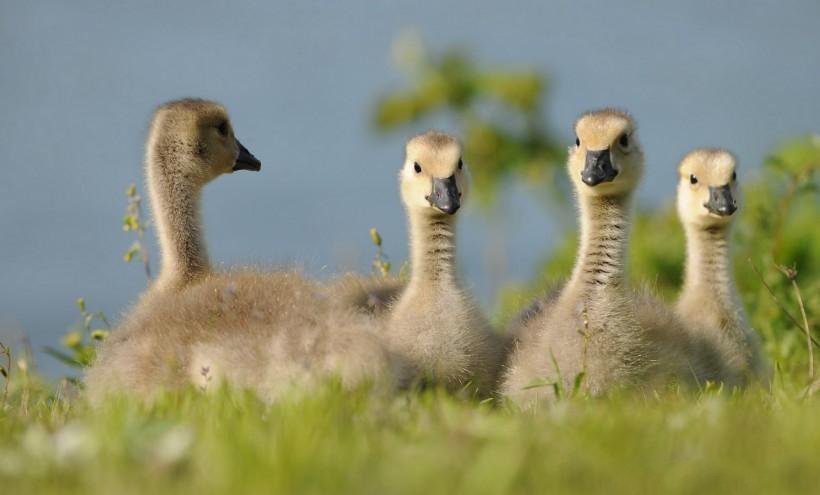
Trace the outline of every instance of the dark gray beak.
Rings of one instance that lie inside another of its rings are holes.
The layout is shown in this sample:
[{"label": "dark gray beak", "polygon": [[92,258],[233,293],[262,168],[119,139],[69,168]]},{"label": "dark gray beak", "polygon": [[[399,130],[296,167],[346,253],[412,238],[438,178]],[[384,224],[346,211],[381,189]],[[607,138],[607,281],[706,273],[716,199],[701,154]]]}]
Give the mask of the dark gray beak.
[{"label": "dark gray beak", "polygon": [[585,166],[581,174],[582,181],[589,186],[593,187],[604,182],[611,182],[617,176],[618,172],[614,168],[611,161],[609,148],[604,150],[596,151],[587,150]]},{"label": "dark gray beak", "polygon": [[457,186],[455,174],[445,179],[437,178],[432,178],[432,193],[426,197],[430,204],[445,213],[451,215],[457,212],[460,207],[460,199],[461,195]]},{"label": "dark gray beak", "polygon": [[242,170],[259,171],[261,168],[261,163],[239,140],[235,140],[239,149],[239,153],[232,169],[234,171]]},{"label": "dark gray beak", "polygon": [[731,189],[729,184],[718,187],[709,186],[709,200],[704,205],[710,212],[720,216],[728,216],[733,214],[737,209],[737,203],[732,195]]}]

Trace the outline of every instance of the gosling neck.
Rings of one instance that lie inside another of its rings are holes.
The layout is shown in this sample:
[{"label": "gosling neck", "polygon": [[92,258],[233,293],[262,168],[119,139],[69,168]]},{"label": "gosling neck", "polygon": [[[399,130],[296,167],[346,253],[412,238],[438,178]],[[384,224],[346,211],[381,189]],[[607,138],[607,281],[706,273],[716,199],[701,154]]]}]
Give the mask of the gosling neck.
[{"label": "gosling neck", "polygon": [[426,289],[453,286],[457,284],[455,255],[455,219],[453,215],[448,215],[432,211],[417,211],[409,213],[409,233],[411,249],[411,270],[410,287],[422,287]]},{"label": "gosling neck", "polygon": [[189,176],[175,171],[181,170],[175,157],[149,151],[147,163],[147,172],[148,186],[161,254],[161,268],[154,287],[161,289],[179,289],[207,272],[210,266],[209,259],[203,237],[200,208],[202,185]]},{"label": "gosling neck", "polygon": [[623,286],[627,256],[629,229],[629,218],[631,206],[631,194],[614,197],[592,196],[579,196],[580,224],[580,245],[578,258],[569,284],[580,289],[586,293],[599,291],[603,289]]},{"label": "gosling neck", "polygon": [[728,310],[727,314],[733,313],[734,301],[736,300],[729,253],[729,245],[730,229],[728,225],[707,227],[688,225],[685,229],[687,244],[684,283],[681,299],[693,300],[708,299],[710,304],[716,303]]}]

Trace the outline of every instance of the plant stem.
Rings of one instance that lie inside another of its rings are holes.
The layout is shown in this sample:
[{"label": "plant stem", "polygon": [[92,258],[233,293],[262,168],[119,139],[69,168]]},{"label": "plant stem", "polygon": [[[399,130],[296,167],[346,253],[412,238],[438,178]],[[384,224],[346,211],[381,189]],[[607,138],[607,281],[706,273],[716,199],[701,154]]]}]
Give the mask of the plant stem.
[{"label": "plant stem", "polygon": [[782,304],[768,284],[764,280],[762,275],[754,263],[751,258],[746,258],[759,278],[764,287],[767,289],[772,299],[781,311],[801,330],[803,330],[814,345],[820,348],[820,343],[809,333],[808,328],[803,326],[796,318],[792,316]]},{"label": "plant stem", "polygon": [[814,367],[813,350],[811,344],[811,333],[801,294],[796,280],[798,272],[795,268],[787,268],[782,266],[774,265],[788,279],[789,279],[794,289],[803,320],[805,333],[806,333],[808,350],[809,368],[809,381],[812,382],[814,378]]},{"label": "plant stem", "polygon": [[801,294],[795,279],[791,281],[797,298],[806,331],[808,352],[809,356],[809,376],[810,380],[814,380],[814,364],[813,351],[811,343],[812,339],[808,322]]},{"label": "plant stem", "polygon": [[5,379],[2,400],[1,405],[5,406],[6,402],[7,402],[9,385],[11,378],[12,369],[11,368],[11,353],[10,348],[1,342],[0,343],[0,354],[6,357],[5,375],[4,377]]},{"label": "plant stem", "polygon": [[151,278],[152,278],[151,273],[149,257],[144,239],[145,227],[143,224],[143,213],[141,199],[137,204],[137,210],[139,217],[140,227],[138,233],[138,241],[141,247],[140,252],[140,258],[143,263],[146,276],[150,284]]}]

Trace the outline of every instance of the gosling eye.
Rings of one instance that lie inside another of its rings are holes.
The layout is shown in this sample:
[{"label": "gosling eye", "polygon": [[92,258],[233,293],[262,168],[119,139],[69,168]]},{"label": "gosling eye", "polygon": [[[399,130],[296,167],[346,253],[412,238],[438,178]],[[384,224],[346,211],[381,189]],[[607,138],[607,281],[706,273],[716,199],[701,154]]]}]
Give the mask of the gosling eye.
[{"label": "gosling eye", "polygon": [[417,174],[420,173],[421,173],[422,169],[418,162],[415,162],[414,165],[414,169]]},{"label": "gosling eye", "polygon": [[228,132],[228,125],[227,121],[222,121],[222,122],[218,124],[217,129],[220,135],[225,136],[227,136]]},{"label": "gosling eye", "polygon": [[628,148],[629,144],[629,136],[626,134],[622,134],[620,138],[619,139],[619,144],[623,149]]},{"label": "gosling eye", "polygon": [[698,178],[693,174],[691,175],[690,176],[690,183],[693,185],[698,183]]},{"label": "gosling eye", "polygon": [[732,177],[732,181],[736,181],[737,179],[737,175],[735,171],[733,171]]},{"label": "gosling eye", "polygon": [[576,146],[580,146],[580,140],[577,136],[576,138],[575,143]]},{"label": "gosling eye", "polygon": [[463,159],[461,158],[459,158],[458,165],[458,169],[461,170],[463,169]]}]

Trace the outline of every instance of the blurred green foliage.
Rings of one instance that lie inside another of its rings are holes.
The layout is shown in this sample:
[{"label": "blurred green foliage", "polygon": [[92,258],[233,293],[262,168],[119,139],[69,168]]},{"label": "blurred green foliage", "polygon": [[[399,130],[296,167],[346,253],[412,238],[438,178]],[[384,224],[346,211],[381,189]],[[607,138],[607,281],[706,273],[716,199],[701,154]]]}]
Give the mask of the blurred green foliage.
[{"label": "blurred green foliage", "polygon": [[499,185],[511,177],[552,187],[556,172],[561,172],[564,152],[559,139],[542,124],[542,116],[549,79],[533,70],[513,70],[485,67],[476,63],[464,49],[449,49],[439,53],[430,53],[415,33],[406,33],[396,40],[393,48],[394,60],[408,80],[408,87],[386,93],[378,98],[373,116],[374,126],[381,131],[389,131],[436,117],[452,117],[463,140],[466,161],[472,174],[475,194],[484,205],[490,204]]},{"label": "blurred green foliage", "polygon": [[771,355],[781,363],[790,362],[790,357],[796,354],[805,359],[805,337],[800,334],[793,323],[775,303],[753,268],[751,262],[760,271],[764,280],[793,316],[800,319],[800,312],[789,280],[776,269],[775,264],[794,268],[798,271],[797,280],[802,292],[810,328],[815,328],[814,322],[820,311],[820,218],[820,135],[815,134],[786,142],[766,159],[758,173],[744,188],[745,200],[739,221],[736,238],[735,272],[738,286],[753,325],[763,336]]}]

